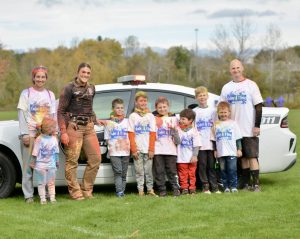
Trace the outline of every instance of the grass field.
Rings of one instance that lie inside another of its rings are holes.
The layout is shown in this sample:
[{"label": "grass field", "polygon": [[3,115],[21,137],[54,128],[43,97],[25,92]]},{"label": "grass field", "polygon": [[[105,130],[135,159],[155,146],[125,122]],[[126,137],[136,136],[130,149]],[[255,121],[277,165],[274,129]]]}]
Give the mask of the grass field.
[{"label": "grass field", "polygon": [[[30,205],[24,203],[20,187],[18,187],[12,197],[0,200],[0,238],[20,238],[24,239],[41,238],[81,238],[188,238],[273,238],[300,238],[300,189],[299,185],[300,179],[300,166],[298,162],[293,168],[285,172],[262,175],[261,179],[263,192],[259,193],[243,192],[236,194],[206,195],[200,194],[189,196],[158,198],[149,197],[139,198],[136,194],[134,185],[130,185],[125,198],[119,199],[114,196],[113,186],[103,186],[95,188],[95,199],[78,202],[69,200],[66,187],[58,188],[57,198],[58,203],[54,205],[41,205],[37,203]],[[293,132],[300,136],[300,127],[299,122],[300,110],[294,110],[290,112],[289,123]],[[299,139],[297,152],[299,156]]]}]

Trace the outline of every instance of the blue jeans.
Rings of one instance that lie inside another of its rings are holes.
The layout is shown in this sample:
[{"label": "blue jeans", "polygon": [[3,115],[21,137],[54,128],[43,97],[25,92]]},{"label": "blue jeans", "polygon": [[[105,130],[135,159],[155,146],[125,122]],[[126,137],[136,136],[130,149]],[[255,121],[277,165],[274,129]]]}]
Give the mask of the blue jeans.
[{"label": "blue jeans", "polygon": [[221,177],[224,188],[237,188],[237,157],[233,156],[227,156],[219,158],[220,167],[221,171]]},{"label": "blue jeans", "polygon": [[111,163],[114,174],[114,178],[116,190],[117,193],[122,192],[124,193],[126,186],[126,180],[127,172],[129,161],[130,156],[110,156]]}]

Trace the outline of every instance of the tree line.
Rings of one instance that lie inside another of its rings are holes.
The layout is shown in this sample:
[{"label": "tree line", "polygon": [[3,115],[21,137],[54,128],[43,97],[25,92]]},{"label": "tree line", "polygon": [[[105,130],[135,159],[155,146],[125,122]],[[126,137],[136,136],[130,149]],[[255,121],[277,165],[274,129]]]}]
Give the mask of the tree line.
[{"label": "tree line", "polygon": [[48,67],[49,79],[46,86],[58,97],[64,85],[71,81],[76,73],[76,67],[82,62],[89,62],[92,67],[92,83],[97,84],[112,83],[116,81],[119,76],[133,74],[145,74],[148,82],[173,83],[193,87],[202,85],[207,87],[211,93],[219,94],[223,85],[230,80],[229,63],[233,58],[238,58],[245,62],[245,76],[257,82],[264,98],[269,97],[276,99],[281,95],[285,100],[285,105],[296,108],[300,106],[300,46],[275,48],[274,40],[279,39],[274,30],[269,33],[269,47],[263,47],[254,54],[249,54],[250,48],[247,48],[247,39],[244,33],[240,33],[244,42],[238,41],[237,46],[230,42],[229,34],[223,26],[217,26],[212,41],[219,51],[215,55],[203,56],[194,49],[189,49],[183,46],[174,46],[161,53],[154,51],[151,47],[141,48],[137,38],[133,36],[129,36],[122,45],[118,40],[106,38],[88,39],[74,44],[70,47],[60,46],[52,50],[44,48],[33,49],[23,53],[18,53],[0,46],[0,110],[15,110],[20,92],[31,85],[31,70],[34,66],[41,65]]}]

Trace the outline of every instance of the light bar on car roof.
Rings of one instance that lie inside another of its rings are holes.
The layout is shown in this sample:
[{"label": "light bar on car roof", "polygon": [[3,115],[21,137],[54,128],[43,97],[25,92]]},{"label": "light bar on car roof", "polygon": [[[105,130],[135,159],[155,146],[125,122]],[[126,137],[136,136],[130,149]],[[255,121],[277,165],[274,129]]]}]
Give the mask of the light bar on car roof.
[{"label": "light bar on car roof", "polygon": [[117,81],[118,83],[129,84],[135,84],[139,82],[141,84],[145,84],[145,76],[143,75],[126,75],[128,76],[123,76],[118,78]]}]

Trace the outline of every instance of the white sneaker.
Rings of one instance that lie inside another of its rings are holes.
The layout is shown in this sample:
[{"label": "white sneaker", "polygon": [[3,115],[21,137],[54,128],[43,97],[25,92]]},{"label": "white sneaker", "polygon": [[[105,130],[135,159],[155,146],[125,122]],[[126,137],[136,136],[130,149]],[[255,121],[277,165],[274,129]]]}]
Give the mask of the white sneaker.
[{"label": "white sneaker", "polygon": [[224,193],[230,193],[230,189],[228,188],[227,187],[224,191]]},{"label": "white sneaker", "polygon": [[210,190],[203,190],[203,193],[206,194],[211,194]]},{"label": "white sneaker", "polygon": [[231,191],[233,193],[238,193],[238,192],[237,188],[232,188]]}]

